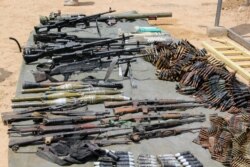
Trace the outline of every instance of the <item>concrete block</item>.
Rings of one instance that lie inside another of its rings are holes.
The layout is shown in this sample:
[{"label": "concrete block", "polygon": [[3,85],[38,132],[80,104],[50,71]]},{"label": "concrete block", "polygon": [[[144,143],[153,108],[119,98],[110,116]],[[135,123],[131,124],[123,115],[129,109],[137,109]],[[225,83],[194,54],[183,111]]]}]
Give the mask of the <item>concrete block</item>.
[{"label": "concrete block", "polygon": [[227,29],[223,27],[208,27],[207,29],[207,33],[208,37],[216,37],[227,36]]},{"label": "concrete block", "polygon": [[79,4],[78,1],[79,0],[64,0],[64,6],[77,6]]}]

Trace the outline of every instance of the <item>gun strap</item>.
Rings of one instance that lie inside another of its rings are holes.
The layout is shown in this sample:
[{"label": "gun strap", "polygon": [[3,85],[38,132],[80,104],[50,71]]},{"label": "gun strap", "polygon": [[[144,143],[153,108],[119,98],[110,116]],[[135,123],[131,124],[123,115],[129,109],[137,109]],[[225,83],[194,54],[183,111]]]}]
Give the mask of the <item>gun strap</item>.
[{"label": "gun strap", "polygon": [[46,160],[57,164],[62,166],[67,165],[68,165],[72,164],[60,158],[51,152],[49,151],[49,147],[47,146],[43,147],[39,147],[36,153],[36,155]]}]

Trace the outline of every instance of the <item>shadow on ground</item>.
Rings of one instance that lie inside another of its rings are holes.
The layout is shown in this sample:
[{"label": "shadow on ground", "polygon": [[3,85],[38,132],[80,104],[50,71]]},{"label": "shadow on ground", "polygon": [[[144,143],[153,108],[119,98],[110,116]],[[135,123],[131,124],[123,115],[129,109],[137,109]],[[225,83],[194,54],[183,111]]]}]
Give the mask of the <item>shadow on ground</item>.
[{"label": "shadow on ground", "polygon": [[9,77],[9,76],[13,73],[5,70],[6,69],[0,68],[0,69],[0,82],[4,81],[5,79]]},{"label": "shadow on ground", "polygon": [[80,2],[79,1],[78,6],[90,6],[96,4],[92,1],[87,1],[85,2]]}]

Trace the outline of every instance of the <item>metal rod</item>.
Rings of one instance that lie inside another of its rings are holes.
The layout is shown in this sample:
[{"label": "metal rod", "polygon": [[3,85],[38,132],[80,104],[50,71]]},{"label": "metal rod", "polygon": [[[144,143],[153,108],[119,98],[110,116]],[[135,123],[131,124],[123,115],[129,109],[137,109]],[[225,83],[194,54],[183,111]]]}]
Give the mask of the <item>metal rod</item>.
[{"label": "metal rod", "polygon": [[219,26],[221,13],[222,7],[222,0],[218,0],[217,8],[215,22],[215,26],[218,27]]}]

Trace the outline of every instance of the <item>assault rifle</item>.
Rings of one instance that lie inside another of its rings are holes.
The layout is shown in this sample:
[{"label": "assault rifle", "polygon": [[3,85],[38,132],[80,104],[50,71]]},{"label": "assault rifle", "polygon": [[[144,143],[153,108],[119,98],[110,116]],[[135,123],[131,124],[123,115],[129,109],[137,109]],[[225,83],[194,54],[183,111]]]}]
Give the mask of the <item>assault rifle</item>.
[{"label": "assault rifle", "polygon": [[112,108],[124,106],[133,106],[150,105],[162,105],[171,104],[188,103],[198,103],[197,101],[193,100],[186,100],[170,99],[158,99],[152,100],[147,99],[143,100],[136,100],[121,102],[107,102],[109,101],[104,102],[105,109],[106,108]]},{"label": "assault rifle", "polygon": [[164,114],[156,115],[157,114],[151,115],[136,115],[130,114],[123,116],[111,118],[101,119],[101,123],[104,124],[109,124],[110,122],[117,121],[131,121],[139,123],[140,122],[145,121],[149,121],[159,119],[163,120],[172,119],[179,119],[194,118],[198,118],[205,117],[205,115],[203,114],[198,114],[180,113],[162,113]]},{"label": "assault rifle", "polygon": [[49,31],[52,29],[57,29],[59,33],[60,32],[62,28],[67,27],[75,27],[79,24],[86,26],[84,27],[89,27],[91,22],[95,21],[103,15],[106,14],[115,12],[115,10],[111,10],[111,8],[109,11],[92,15],[86,16],[72,17],[71,19],[65,20],[67,19],[61,20],[60,20],[56,22],[49,23],[49,21],[46,25],[36,26],[34,28],[36,33],[44,32]]},{"label": "assault rifle", "polygon": [[62,125],[68,124],[72,124],[86,122],[90,122],[99,120],[107,118],[112,118],[117,116],[94,116],[88,115],[90,116],[85,115],[87,116],[81,116],[69,117],[65,117],[49,118],[44,118],[43,120],[43,124],[46,125],[59,125],[64,124]]},{"label": "assault rifle", "polygon": [[145,114],[146,114],[151,111],[162,111],[178,109],[185,109],[197,107],[208,107],[208,105],[206,104],[202,104],[186,103],[188,104],[182,103],[184,104],[178,104],[160,105],[153,105],[135,106],[126,106],[114,108],[113,111],[115,115],[122,115],[130,113],[143,112]]},{"label": "assault rifle", "polygon": [[[101,119],[106,117],[108,116],[103,116],[111,113],[109,112],[103,112],[85,111],[58,111],[44,110],[46,111],[38,112],[38,111],[30,113],[23,114],[19,114],[15,112],[8,112],[2,113],[2,120],[5,125],[12,124],[10,123],[16,122],[20,122],[30,120],[32,120],[37,123],[37,122],[41,122],[47,118],[52,115],[71,116],[69,117],[64,117],[64,119],[68,118],[69,119],[73,119],[80,116],[82,118],[81,116],[83,116],[83,118],[92,118],[96,117]],[[84,119],[84,120],[88,121],[85,119]],[[49,116],[48,115],[49,113]]]},{"label": "assault rifle", "polygon": [[50,67],[46,67],[42,66],[38,67],[39,71],[33,72],[33,75],[36,82],[39,82],[44,81],[48,79],[53,80],[57,80],[52,77],[53,76],[62,74],[64,77],[64,81],[67,81],[72,74],[76,72],[84,72],[91,71],[97,68],[105,68],[110,67],[110,64],[127,64],[127,68],[126,71],[128,71],[130,67],[130,63],[137,61],[134,59],[146,56],[144,55],[140,56],[133,56],[124,58],[120,58],[112,60],[103,60],[100,58],[94,58],[89,60],[85,60],[59,65],[51,69],[51,65],[48,66]]},{"label": "assault rifle", "polygon": [[81,50],[97,46],[101,46],[108,45],[111,43],[115,43],[119,40],[123,40],[123,41],[133,36],[131,35],[129,36],[125,36],[117,38],[102,40],[92,42],[88,43],[80,43],[70,42],[65,45],[61,46],[55,47],[52,49],[44,49],[28,48],[24,48],[23,53],[23,57],[25,61],[27,64],[38,60],[39,59],[47,57],[51,57],[55,54],[69,52],[73,52],[79,50]]},{"label": "assault rifle", "polygon": [[190,132],[194,130],[198,130],[202,128],[203,127],[200,127],[196,128],[180,128],[164,129],[160,129],[148,131],[144,131],[136,132],[133,133],[128,135],[128,138],[134,142],[138,142],[144,139],[157,138],[161,137],[161,138],[165,137],[174,136],[187,132]]},{"label": "assault rifle", "polygon": [[19,127],[13,126],[8,129],[8,133],[10,134],[17,133],[22,135],[25,134],[34,134],[39,135],[53,133],[62,132],[75,131],[87,129],[105,128],[106,128],[110,127],[106,125],[101,125],[89,123],[84,123],[86,124],[79,124],[61,125],[48,126],[42,125],[35,125],[27,127],[28,126]]},{"label": "assault rifle", "polygon": [[[11,138],[9,144],[9,149],[10,147],[13,151],[17,151],[19,148],[19,147],[37,144],[48,144],[56,142],[60,140],[65,140],[70,139],[68,140],[75,138],[73,137],[77,137],[79,139],[83,139],[87,137],[85,136],[96,134],[101,134],[110,131],[119,130],[116,128],[108,128],[106,129],[86,129],[77,131],[69,132],[64,132],[49,134],[45,135],[28,137],[20,139],[15,139]],[[110,141],[110,144],[108,141],[104,140],[96,140],[97,143],[99,143],[102,145],[112,145],[112,143],[117,143],[114,141]],[[125,144],[129,142],[127,140]],[[95,140],[93,141],[94,143],[95,141]]]},{"label": "assault rifle", "polygon": [[[149,136],[147,137],[152,138],[155,134],[155,136],[160,137],[164,137],[165,134],[167,137],[170,132],[174,132],[173,129],[168,129],[173,127],[180,126],[186,124],[197,122],[204,122],[205,120],[205,118],[193,118],[191,119],[174,120],[170,120],[162,122],[157,123],[137,124],[135,127],[134,125],[131,133],[131,130],[127,131],[120,132],[109,134],[105,134],[105,136],[101,136],[99,137],[115,138],[121,136],[127,136],[133,141],[138,141],[141,139],[138,137],[135,137],[139,135],[142,139],[145,139],[148,133]],[[178,131],[182,132],[187,130],[188,131],[187,129],[178,129],[180,130],[175,129],[178,134]],[[162,133],[165,131],[167,133]],[[158,132],[158,135],[155,133]],[[191,130],[190,128],[189,132]],[[152,136],[150,135],[151,133],[152,135]]]}]

